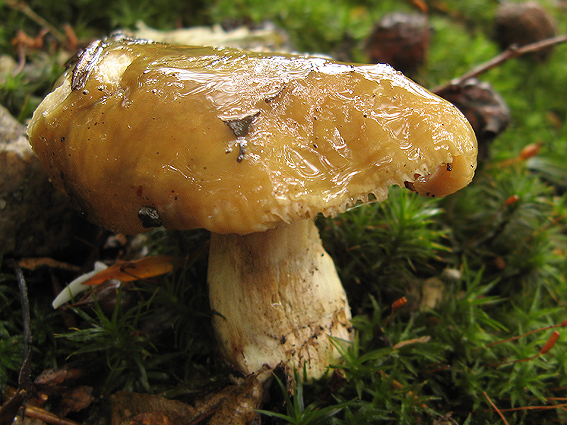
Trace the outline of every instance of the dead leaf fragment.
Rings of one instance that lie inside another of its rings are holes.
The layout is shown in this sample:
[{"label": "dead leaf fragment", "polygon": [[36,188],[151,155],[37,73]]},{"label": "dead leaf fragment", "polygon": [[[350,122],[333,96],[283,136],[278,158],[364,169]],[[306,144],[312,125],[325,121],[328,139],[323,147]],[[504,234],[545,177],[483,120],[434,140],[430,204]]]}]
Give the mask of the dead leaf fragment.
[{"label": "dead leaf fragment", "polygon": [[34,384],[39,391],[52,395],[53,394],[59,394],[65,391],[70,387],[73,386],[78,379],[84,376],[85,372],[84,368],[78,367],[71,364],[67,364],[59,369],[46,369],[35,379]]},{"label": "dead leaf fragment", "polygon": [[168,415],[162,412],[149,412],[140,414],[121,422],[121,425],[177,425],[178,423],[172,421]]},{"label": "dead leaf fragment", "polygon": [[209,425],[248,425],[252,423],[258,414],[256,411],[261,405],[263,396],[263,386],[255,376],[249,376],[241,387],[237,387],[233,394],[223,402],[209,422]]},{"label": "dead leaf fragment", "polygon": [[[135,422],[139,419],[145,419],[142,415],[150,413],[157,415],[154,417],[161,417],[162,422],[156,422],[159,424],[186,424],[198,415],[195,408],[177,400],[170,400],[156,395],[136,393],[121,391],[110,396],[111,408],[111,425],[141,424],[145,422]],[[136,419],[137,415],[140,418]],[[165,422],[166,420],[171,422]]]},{"label": "dead leaf fragment", "polygon": [[117,263],[108,267],[95,275],[83,283],[87,285],[97,285],[107,280],[114,279],[126,282],[149,278],[164,274],[172,271],[175,265],[175,261],[173,257],[169,256],[153,256],[134,261]]},{"label": "dead leaf fragment", "polygon": [[90,406],[94,399],[93,392],[93,388],[89,386],[84,385],[80,385],[73,388],[64,394],[61,400],[60,406],[61,412],[63,416],[70,412],[77,412],[82,410]]},{"label": "dead leaf fragment", "polygon": [[55,260],[55,259],[47,257],[27,257],[19,260],[18,263],[21,267],[32,271],[38,268],[43,267],[55,268],[65,270],[76,272],[80,272],[81,268],[78,266],[71,264]]},{"label": "dead leaf fragment", "polygon": [[111,407],[111,425],[143,425],[147,424],[158,425],[194,425],[198,424],[219,425],[251,425],[257,417],[256,411],[261,405],[263,397],[263,388],[256,376],[249,376],[239,385],[230,385],[215,393],[210,394],[192,406],[177,400],[171,400],[155,395],[124,392],[118,392],[110,397]]}]

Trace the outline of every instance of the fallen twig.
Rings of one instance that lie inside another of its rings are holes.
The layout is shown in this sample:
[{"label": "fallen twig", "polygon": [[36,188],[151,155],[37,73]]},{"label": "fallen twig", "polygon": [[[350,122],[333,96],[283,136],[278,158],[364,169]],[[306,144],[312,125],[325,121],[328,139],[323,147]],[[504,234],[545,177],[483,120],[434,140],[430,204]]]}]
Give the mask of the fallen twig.
[{"label": "fallen twig", "polygon": [[40,267],[47,267],[60,269],[75,272],[80,272],[81,268],[78,266],[63,262],[47,257],[27,257],[19,260],[18,263],[20,267],[30,270],[35,270]]},{"label": "fallen twig", "polygon": [[14,269],[19,287],[22,308],[23,324],[24,359],[19,373],[18,384],[18,389],[14,397],[0,409],[0,425],[9,424],[19,413],[24,414],[28,402],[32,396],[34,391],[34,387],[31,378],[31,363],[32,341],[30,321],[30,312],[27,285],[24,278],[22,269],[15,260],[10,260],[5,263]]},{"label": "fallen twig", "polygon": [[57,40],[57,41],[63,45],[66,45],[67,40],[64,34],[62,33],[54,26],[31,9],[29,5],[25,1],[21,0],[6,0],[5,3],[7,6],[12,8],[21,12],[42,27],[46,28]]},{"label": "fallen twig", "polygon": [[453,86],[457,86],[461,84],[465,81],[471,78],[475,78],[484,73],[498,66],[508,60],[521,56],[525,54],[543,50],[555,45],[567,42],[567,34],[554,37],[529,44],[520,47],[512,46],[490,60],[474,68],[461,76],[454,79],[442,86],[436,88],[432,91],[435,93],[441,92],[448,89]]}]

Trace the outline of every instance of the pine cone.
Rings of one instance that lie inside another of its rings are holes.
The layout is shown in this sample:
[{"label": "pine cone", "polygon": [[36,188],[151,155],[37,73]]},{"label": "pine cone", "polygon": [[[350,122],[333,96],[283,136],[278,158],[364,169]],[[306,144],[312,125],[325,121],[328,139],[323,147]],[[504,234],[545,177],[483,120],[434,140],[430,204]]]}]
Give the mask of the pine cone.
[{"label": "pine cone", "polygon": [[479,161],[487,160],[489,157],[489,149],[490,145],[496,136],[504,131],[508,125],[510,120],[510,111],[503,99],[492,87],[489,83],[480,81],[475,78],[471,78],[458,85],[453,85],[443,90],[435,92],[436,94],[451,102],[464,114],[471,124],[477,137],[479,151],[478,156]]},{"label": "pine cone", "polygon": [[415,72],[425,62],[429,47],[430,29],[426,16],[422,14],[394,12],[386,15],[376,24],[366,42],[366,52],[370,63],[388,63],[396,69],[405,73]]},{"label": "pine cone", "polygon": [[[556,25],[554,20],[546,10],[540,4],[533,2],[520,3],[506,2],[499,6],[494,25],[494,39],[503,51],[512,45],[521,46],[525,45],[556,36]],[[552,47],[544,50],[530,54],[529,56],[539,61],[543,61],[547,59],[552,51]]]}]

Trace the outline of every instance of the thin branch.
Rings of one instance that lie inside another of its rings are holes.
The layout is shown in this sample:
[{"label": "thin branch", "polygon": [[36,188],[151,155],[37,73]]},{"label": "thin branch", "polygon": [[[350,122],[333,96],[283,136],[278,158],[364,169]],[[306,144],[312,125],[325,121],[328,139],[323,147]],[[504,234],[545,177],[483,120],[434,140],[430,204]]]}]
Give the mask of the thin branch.
[{"label": "thin branch", "polygon": [[40,267],[44,267],[55,268],[75,272],[80,272],[81,268],[78,266],[63,262],[58,261],[51,258],[45,257],[25,257],[18,260],[18,264],[23,268],[28,269],[33,271]]},{"label": "thin branch", "polygon": [[22,269],[16,261],[10,261],[10,262],[15,272],[19,287],[21,301],[23,321],[24,360],[19,375],[19,389],[32,392],[33,386],[31,379],[31,357],[32,347],[31,322],[30,310],[27,286]]},{"label": "thin branch", "polygon": [[57,41],[64,46],[67,40],[64,34],[60,32],[57,28],[35,12],[31,8],[25,1],[21,0],[6,0],[5,2],[7,6],[19,11],[35,22],[42,27],[47,29],[57,40]]},{"label": "thin branch", "polygon": [[[29,418],[38,419],[43,423],[51,425],[79,425],[79,423],[69,419],[63,418],[38,406],[30,405],[26,405],[25,416]],[[4,405],[12,404],[14,407],[14,413],[11,417],[7,415],[2,416],[0,415],[0,424],[3,425],[16,423],[12,420],[16,414],[16,410],[20,410],[20,407],[23,403],[23,398],[28,396],[15,388],[8,387],[3,395],[8,401]],[[2,412],[4,412],[4,408],[3,406]]]},{"label": "thin branch", "polygon": [[458,86],[468,79],[477,77],[482,74],[500,65],[508,60],[521,56],[528,53],[544,50],[555,45],[567,42],[567,34],[554,37],[529,44],[520,47],[512,46],[490,60],[474,68],[461,76],[454,79],[442,86],[438,87],[433,90],[434,93],[438,93],[446,90],[453,86]]},{"label": "thin branch", "polygon": [[31,360],[32,344],[30,311],[27,285],[24,278],[22,269],[15,260],[9,260],[5,263],[10,267],[14,269],[18,283],[21,300],[23,321],[24,359],[19,372],[18,391],[10,401],[0,408],[0,419],[1,423],[11,423],[13,419],[17,416],[19,411],[24,412],[27,406],[29,400],[33,394],[34,389],[31,377]]},{"label": "thin branch", "polygon": [[42,408],[34,406],[27,406],[26,413],[27,417],[40,420],[45,423],[51,425],[79,425],[79,423],[69,419],[61,417],[57,415]]}]

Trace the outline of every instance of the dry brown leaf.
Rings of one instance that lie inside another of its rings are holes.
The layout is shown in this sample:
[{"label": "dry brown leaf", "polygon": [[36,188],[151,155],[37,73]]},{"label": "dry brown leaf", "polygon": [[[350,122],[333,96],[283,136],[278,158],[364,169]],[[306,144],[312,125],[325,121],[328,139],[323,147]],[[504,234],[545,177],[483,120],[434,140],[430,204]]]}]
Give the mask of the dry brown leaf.
[{"label": "dry brown leaf", "polygon": [[167,414],[162,412],[149,412],[140,414],[121,422],[121,425],[177,425],[177,422],[173,422]]},{"label": "dry brown leaf", "polygon": [[247,378],[244,384],[236,389],[228,398],[224,400],[209,422],[209,425],[248,425],[252,423],[258,414],[256,411],[261,405],[263,396],[263,389],[262,385],[254,375]]},{"label": "dry brown leaf", "polygon": [[52,258],[46,257],[26,257],[28,258],[23,258],[18,261],[20,267],[30,270],[35,270],[40,267],[45,267],[56,268],[76,272],[80,272],[81,268],[78,266],[56,260]]},{"label": "dry brown leaf", "polygon": [[256,410],[260,407],[263,396],[263,388],[256,376],[248,376],[241,385],[232,385],[224,388],[220,391],[209,395],[201,401],[196,402],[194,407],[176,400],[170,400],[160,396],[154,395],[125,392],[118,392],[110,397],[112,414],[111,425],[141,425],[145,424],[168,425],[193,425],[206,423],[210,425],[251,425],[257,416]]},{"label": "dry brown leaf", "polygon": [[90,406],[94,399],[93,392],[93,388],[89,386],[84,385],[80,385],[75,387],[71,389],[63,395],[61,400],[60,407],[63,416],[70,412],[77,412],[82,410]]},{"label": "dry brown leaf", "polygon": [[[170,400],[160,396],[148,394],[143,394],[121,391],[110,396],[111,408],[111,425],[144,423],[142,422],[135,422],[137,416],[144,417],[139,415],[151,413],[165,418],[173,424],[187,424],[194,418],[198,416],[198,412],[195,408],[177,400]],[[167,424],[164,419],[160,423]]]},{"label": "dry brown leaf", "polygon": [[154,277],[172,271],[175,265],[175,261],[173,257],[169,256],[153,256],[134,261],[117,263],[103,270],[83,283],[87,285],[96,285],[110,279],[116,279],[125,282]]},{"label": "dry brown leaf", "polygon": [[46,369],[35,379],[34,384],[39,391],[49,394],[55,394],[62,393],[70,387],[74,385],[77,380],[85,374],[85,370],[83,368],[75,366],[71,364],[67,364],[59,369]]}]

